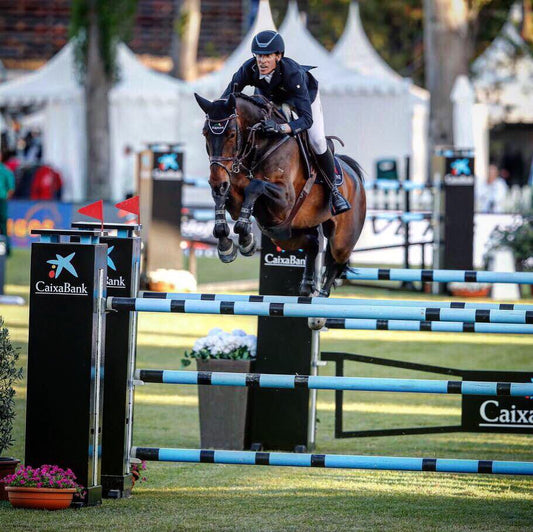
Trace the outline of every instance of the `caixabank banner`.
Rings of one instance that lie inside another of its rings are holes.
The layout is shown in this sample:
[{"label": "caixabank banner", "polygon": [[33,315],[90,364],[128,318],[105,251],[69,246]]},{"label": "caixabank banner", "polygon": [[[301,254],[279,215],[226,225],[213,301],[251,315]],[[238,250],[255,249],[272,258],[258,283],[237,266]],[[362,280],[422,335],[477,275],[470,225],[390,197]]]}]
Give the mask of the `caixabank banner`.
[{"label": "caixabank banner", "polygon": [[290,295],[299,295],[299,285],[302,278],[305,265],[305,252],[301,250],[290,251],[284,250],[273,244],[269,238],[263,236],[261,240],[260,290],[260,294],[265,295],[281,294]]}]

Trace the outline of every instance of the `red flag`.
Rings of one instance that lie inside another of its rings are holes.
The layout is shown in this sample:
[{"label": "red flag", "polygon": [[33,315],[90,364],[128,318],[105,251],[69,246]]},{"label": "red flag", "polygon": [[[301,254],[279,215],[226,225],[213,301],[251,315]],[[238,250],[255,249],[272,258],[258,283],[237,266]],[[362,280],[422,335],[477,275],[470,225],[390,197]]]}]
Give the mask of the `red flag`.
[{"label": "red flag", "polygon": [[140,223],[140,214],[139,197],[138,195],[123,201],[115,204],[115,208],[123,210],[129,213],[135,214],[137,215],[138,223]]},{"label": "red flag", "polygon": [[77,212],[86,216],[97,219],[101,221],[101,229],[103,232],[103,225],[104,221],[103,212],[103,200],[100,200],[80,208]]},{"label": "red flag", "polygon": [[89,217],[97,219],[103,222],[104,218],[103,217],[103,199],[93,203],[86,206],[80,208],[76,211]]}]

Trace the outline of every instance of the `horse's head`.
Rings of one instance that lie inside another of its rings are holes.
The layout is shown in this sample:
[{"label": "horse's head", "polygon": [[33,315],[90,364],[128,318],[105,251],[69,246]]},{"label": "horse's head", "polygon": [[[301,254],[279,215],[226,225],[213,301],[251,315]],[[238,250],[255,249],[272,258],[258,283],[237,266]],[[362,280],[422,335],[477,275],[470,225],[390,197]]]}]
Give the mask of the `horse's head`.
[{"label": "horse's head", "polygon": [[212,102],[195,93],[196,100],[201,108],[206,114],[206,120],[204,124],[203,131],[206,141],[206,147],[210,161],[210,180],[212,184],[223,181],[229,181],[230,173],[237,173],[239,169],[235,167],[237,161],[237,157],[241,148],[241,134],[235,97],[232,93],[228,99],[216,100]]}]

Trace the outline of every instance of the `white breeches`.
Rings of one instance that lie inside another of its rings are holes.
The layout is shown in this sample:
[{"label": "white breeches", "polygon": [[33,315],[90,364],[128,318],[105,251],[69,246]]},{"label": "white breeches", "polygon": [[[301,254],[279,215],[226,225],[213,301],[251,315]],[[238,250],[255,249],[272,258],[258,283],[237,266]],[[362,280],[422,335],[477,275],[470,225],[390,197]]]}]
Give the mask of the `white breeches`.
[{"label": "white breeches", "polygon": [[311,106],[313,121],[312,125],[308,130],[309,138],[311,146],[314,152],[319,155],[325,153],[327,149],[327,144],[325,136],[324,120],[322,106],[319,93],[318,91],[316,97]]}]

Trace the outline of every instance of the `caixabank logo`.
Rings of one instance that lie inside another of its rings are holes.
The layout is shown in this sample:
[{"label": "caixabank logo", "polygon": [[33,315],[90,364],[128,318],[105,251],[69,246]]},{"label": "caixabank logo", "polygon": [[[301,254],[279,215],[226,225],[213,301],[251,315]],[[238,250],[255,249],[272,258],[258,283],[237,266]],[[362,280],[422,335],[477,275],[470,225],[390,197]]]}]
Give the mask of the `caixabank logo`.
[{"label": "caixabank logo", "polygon": [[152,171],[152,177],[156,179],[182,179],[183,173],[180,163],[180,158],[178,153],[158,152],[154,152],[154,163]]},{"label": "caixabank logo", "polygon": [[115,246],[109,246],[107,253],[107,263],[108,269],[107,284],[107,288],[126,289],[126,283],[124,277],[117,272],[117,268],[114,260],[111,254],[114,252]]},{"label": "caixabank logo", "polygon": [[74,262],[76,251],[67,255],[55,254],[55,259],[46,260],[46,264],[50,265],[48,273],[48,280],[41,279],[36,281],[34,286],[36,293],[47,295],[75,295],[88,296],[88,292],[86,284],[82,282],[76,282],[78,275]]},{"label": "caixabank logo", "polygon": [[264,254],[264,266],[283,267],[305,267],[305,258],[299,256],[293,252],[282,250],[280,247],[276,246],[275,251]]},{"label": "caixabank logo", "polygon": [[458,158],[449,162],[449,167],[444,179],[446,185],[472,185],[474,182],[474,177],[471,165],[473,160],[469,158]]}]

